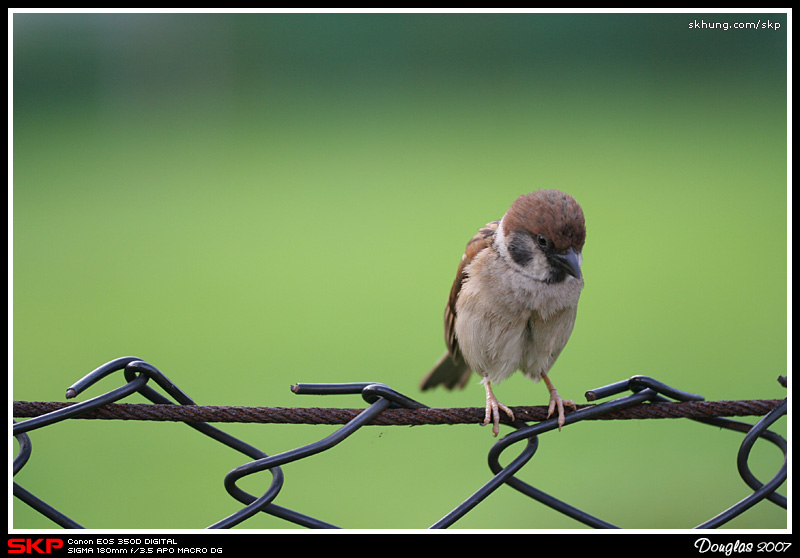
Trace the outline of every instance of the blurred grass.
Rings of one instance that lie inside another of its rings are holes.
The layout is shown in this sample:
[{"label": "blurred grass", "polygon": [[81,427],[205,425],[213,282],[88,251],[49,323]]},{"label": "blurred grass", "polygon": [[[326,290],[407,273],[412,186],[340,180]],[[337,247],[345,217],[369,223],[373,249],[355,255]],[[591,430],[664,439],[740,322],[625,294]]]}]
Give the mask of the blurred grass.
[{"label": "blurred grass", "polygon": [[[480,74],[492,59],[443,76],[429,70],[416,79],[407,67],[355,70],[382,36],[364,31],[370,20],[326,30],[317,23],[339,21],[314,18],[286,23],[284,42],[262,50],[274,57],[295,45],[287,28],[323,38],[361,28],[363,45],[302,51],[315,64],[303,76],[236,90],[233,96],[179,87],[150,96],[109,86],[65,107],[69,95],[15,100],[13,191],[13,399],[62,400],[66,386],[104,361],[131,353],[155,365],[200,404],[287,406],[362,406],[358,397],[324,398],[294,396],[287,387],[296,382],[379,381],[433,406],[480,406],[483,398],[476,385],[459,392],[418,393],[417,381],[444,349],[440,317],[460,253],[474,229],[500,216],[517,195],[543,186],[571,192],[585,208],[588,232],[584,258],[586,282],[575,333],[552,373],[560,393],[580,401],[585,390],[640,373],[712,399],[780,398],[785,392],[774,379],[787,370],[787,207],[785,74],[766,79],[775,60],[750,59],[719,68],[720,53],[709,46],[709,66],[683,50],[687,39],[702,47],[703,36],[677,34],[658,72],[630,59],[618,45],[602,68],[584,74],[567,67],[505,67]],[[225,473],[245,460],[180,425],[74,421],[32,432],[33,458],[15,480],[85,526],[100,528],[201,528],[238,509],[221,484]],[[748,493],[734,466],[741,436],[683,421],[580,424],[542,439],[539,452],[519,476],[549,493],[620,526],[639,529],[692,527],[736,502]],[[420,528],[432,524],[488,480],[489,432],[476,426],[365,429],[333,450],[283,468],[287,479],[276,503],[351,528]],[[581,528],[510,489],[497,491],[456,528]],[[231,425],[223,428],[272,455],[321,438],[333,430],[322,426]],[[440,52],[476,52],[465,29],[421,19],[386,36],[402,43],[403,31],[441,40]],[[496,390],[508,405],[545,404],[546,389],[516,376]],[[785,528],[786,512],[764,502],[727,526],[733,528]],[[778,450],[758,448],[751,465],[766,481],[779,467]],[[49,521],[14,501],[14,528],[53,528]],[[562,23],[549,27],[555,45],[567,47],[577,31]],[[257,516],[242,528],[292,528],[282,521]],[[253,494],[265,490],[269,475],[241,481]],[[339,57],[342,75],[358,78],[336,80],[324,64]],[[119,385],[122,376],[90,389],[87,398]],[[193,45],[192,25],[174,41]],[[741,76],[755,67],[765,79],[749,81]],[[647,43],[639,31],[616,39]],[[15,72],[32,72],[27,58],[15,64]],[[497,51],[513,60],[510,38]],[[685,80],[690,58],[695,79]],[[513,30],[524,38],[525,22]]]}]

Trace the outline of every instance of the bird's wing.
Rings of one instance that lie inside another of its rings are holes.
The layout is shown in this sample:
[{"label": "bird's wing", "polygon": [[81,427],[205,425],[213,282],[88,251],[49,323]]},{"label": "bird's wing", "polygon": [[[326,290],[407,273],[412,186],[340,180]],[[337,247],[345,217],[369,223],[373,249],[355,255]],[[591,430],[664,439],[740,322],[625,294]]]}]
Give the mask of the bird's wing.
[{"label": "bird's wing", "polygon": [[447,352],[425,376],[421,383],[421,389],[426,390],[443,384],[448,390],[456,387],[464,388],[472,372],[459,350],[455,335],[456,301],[465,277],[465,269],[481,251],[487,248],[491,245],[496,230],[499,224],[499,220],[487,224],[470,240],[461,259],[445,310],[444,321],[445,340],[447,347]]},{"label": "bird's wing", "polygon": [[459,264],[456,276],[452,286],[445,311],[444,320],[445,341],[449,353],[454,359],[460,355],[455,334],[456,308],[456,301],[465,277],[465,269],[479,253],[490,246],[500,221],[499,220],[489,223],[479,230],[466,246],[465,252]]}]

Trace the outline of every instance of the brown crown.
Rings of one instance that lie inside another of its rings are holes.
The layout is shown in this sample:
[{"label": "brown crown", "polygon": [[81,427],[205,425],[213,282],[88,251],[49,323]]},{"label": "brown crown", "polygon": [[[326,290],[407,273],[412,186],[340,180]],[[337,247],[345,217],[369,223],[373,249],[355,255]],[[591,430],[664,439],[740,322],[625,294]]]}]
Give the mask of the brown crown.
[{"label": "brown crown", "polygon": [[580,206],[572,196],[558,190],[540,190],[521,196],[515,200],[503,220],[503,227],[506,234],[516,230],[524,229],[533,234],[542,234],[554,244],[556,250],[561,251],[567,250],[571,246],[577,251],[582,251],[585,240],[586,232],[583,212]]}]

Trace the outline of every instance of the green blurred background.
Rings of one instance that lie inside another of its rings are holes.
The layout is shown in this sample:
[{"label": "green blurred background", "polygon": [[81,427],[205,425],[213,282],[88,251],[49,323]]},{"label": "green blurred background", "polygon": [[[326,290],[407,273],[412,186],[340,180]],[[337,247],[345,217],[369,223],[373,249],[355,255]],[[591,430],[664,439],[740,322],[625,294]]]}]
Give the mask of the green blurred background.
[{"label": "green blurred background", "polygon": [[[585,288],[573,337],[550,375],[561,393],[581,403],[584,391],[641,373],[712,399],[783,398],[786,392],[775,380],[787,367],[787,16],[782,14],[25,14],[13,15],[13,399],[63,401],[65,388],[96,366],[119,356],[135,355],[155,365],[201,405],[362,407],[360,397],[293,396],[288,387],[297,382],[380,381],[433,407],[483,406],[483,392],[476,382],[462,392],[418,392],[418,380],[444,351],[441,315],[463,247],[478,227],[500,217],[517,195],[547,186],[574,194],[586,214]],[[241,508],[222,487],[225,473],[248,460],[180,424],[76,420],[32,432],[33,457],[15,480],[87,528],[188,529],[205,527]],[[619,526],[635,529],[690,529],[749,494],[735,467],[741,435],[683,420],[582,423],[542,437],[538,453],[518,475],[536,487]],[[275,503],[344,527],[363,529],[417,529],[433,524],[491,478],[485,458],[494,440],[487,428],[463,426],[365,428],[331,451],[283,467],[286,482]],[[503,487],[454,526],[463,529],[570,529],[584,526]],[[272,455],[320,439],[335,429],[321,426],[223,425],[224,429]],[[495,389],[507,405],[545,405],[547,389],[518,375]],[[764,501],[726,528],[786,528],[786,511]],[[764,482],[780,468],[782,454],[766,442],[755,447],[750,466]],[[780,22],[780,30],[689,29],[690,22],[756,22]],[[14,528],[52,528],[56,525],[14,500]],[[250,529],[294,528],[262,513],[240,526]],[[240,481],[243,488],[261,494],[272,479],[267,472]],[[81,401],[123,384],[119,372],[79,397]]]}]

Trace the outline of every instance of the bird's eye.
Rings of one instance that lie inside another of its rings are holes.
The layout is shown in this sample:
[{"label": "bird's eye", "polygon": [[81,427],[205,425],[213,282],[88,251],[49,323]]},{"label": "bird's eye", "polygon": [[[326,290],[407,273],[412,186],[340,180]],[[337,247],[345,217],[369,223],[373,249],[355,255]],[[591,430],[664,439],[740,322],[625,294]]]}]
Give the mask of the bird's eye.
[{"label": "bird's eye", "polygon": [[548,244],[548,242],[547,238],[543,235],[540,234],[536,236],[536,240],[538,244],[541,248],[547,248]]}]

